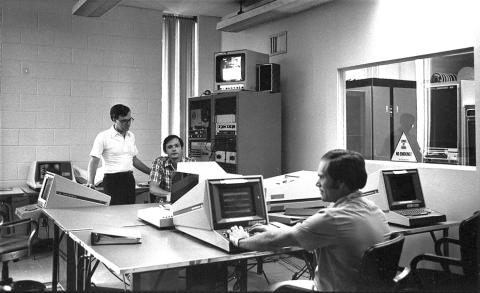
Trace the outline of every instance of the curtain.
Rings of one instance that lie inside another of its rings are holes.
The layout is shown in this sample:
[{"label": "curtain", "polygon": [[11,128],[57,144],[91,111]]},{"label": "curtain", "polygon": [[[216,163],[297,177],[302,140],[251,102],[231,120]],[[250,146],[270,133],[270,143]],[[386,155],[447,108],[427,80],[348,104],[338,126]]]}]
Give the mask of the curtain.
[{"label": "curtain", "polygon": [[170,15],[164,15],[163,20],[163,58],[162,99],[162,139],[171,134],[179,135],[186,143],[187,107],[187,99],[193,96],[196,84],[195,77],[195,35],[196,19]]}]

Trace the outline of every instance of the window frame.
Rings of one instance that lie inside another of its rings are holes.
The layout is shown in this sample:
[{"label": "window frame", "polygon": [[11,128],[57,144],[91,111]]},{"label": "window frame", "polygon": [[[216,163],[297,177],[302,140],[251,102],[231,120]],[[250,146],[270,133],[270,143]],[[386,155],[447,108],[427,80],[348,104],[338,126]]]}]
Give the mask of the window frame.
[{"label": "window frame", "polygon": [[[423,63],[427,59],[444,56],[469,53],[473,54],[473,58],[476,59],[476,52],[474,47],[468,47],[460,49],[438,52],[430,54],[419,55],[410,57],[387,60],[388,61],[373,62],[359,65],[343,67],[337,69],[337,110],[338,108],[337,123],[338,126],[337,131],[337,143],[345,149],[347,146],[347,122],[346,95],[347,91],[346,84],[346,72],[349,71],[399,63],[419,60]],[[382,165],[403,165],[414,168],[421,167],[428,167],[454,169],[464,169],[475,170],[476,166],[463,165],[463,163],[457,164],[449,164],[425,162],[402,162],[387,160],[372,159],[367,161],[377,162]],[[428,83],[424,80],[422,84],[417,85],[417,90],[423,91],[421,101],[417,100],[417,104],[422,106],[422,110],[417,110],[418,116],[416,121],[422,121],[418,126],[418,139],[424,140],[421,144],[426,146],[427,142],[426,137],[428,135],[425,124],[425,114],[426,112],[425,105],[427,101],[427,90],[432,84]],[[477,97],[475,97],[475,106],[477,103]],[[466,147],[462,145],[462,150]]]}]

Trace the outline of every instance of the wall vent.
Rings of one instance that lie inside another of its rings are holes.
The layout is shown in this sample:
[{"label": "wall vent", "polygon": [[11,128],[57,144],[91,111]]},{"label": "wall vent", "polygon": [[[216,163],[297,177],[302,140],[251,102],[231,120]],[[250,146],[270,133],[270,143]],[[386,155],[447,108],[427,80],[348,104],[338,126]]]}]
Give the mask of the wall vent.
[{"label": "wall vent", "polygon": [[270,56],[276,55],[279,54],[287,53],[287,32],[285,31],[270,36]]}]

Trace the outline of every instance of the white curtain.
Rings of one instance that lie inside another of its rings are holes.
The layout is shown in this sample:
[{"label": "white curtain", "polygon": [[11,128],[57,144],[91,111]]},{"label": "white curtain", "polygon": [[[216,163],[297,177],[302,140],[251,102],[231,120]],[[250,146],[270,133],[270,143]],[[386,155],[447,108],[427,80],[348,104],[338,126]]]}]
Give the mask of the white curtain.
[{"label": "white curtain", "polygon": [[175,134],[181,136],[186,142],[186,120],[187,102],[188,98],[193,96],[195,86],[195,33],[196,19],[185,17],[169,15],[164,15],[163,20],[163,70],[162,93],[162,139],[171,134]]}]

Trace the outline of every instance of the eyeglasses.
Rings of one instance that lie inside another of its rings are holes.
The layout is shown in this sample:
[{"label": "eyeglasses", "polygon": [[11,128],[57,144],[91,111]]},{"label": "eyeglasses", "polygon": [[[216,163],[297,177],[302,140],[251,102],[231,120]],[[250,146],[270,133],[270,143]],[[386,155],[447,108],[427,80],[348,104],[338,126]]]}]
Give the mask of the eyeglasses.
[{"label": "eyeglasses", "polygon": [[128,119],[117,120],[121,123],[124,124],[131,122],[135,121],[134,120],[134,118],[132,117]]}]

